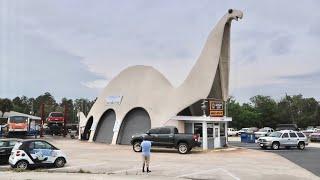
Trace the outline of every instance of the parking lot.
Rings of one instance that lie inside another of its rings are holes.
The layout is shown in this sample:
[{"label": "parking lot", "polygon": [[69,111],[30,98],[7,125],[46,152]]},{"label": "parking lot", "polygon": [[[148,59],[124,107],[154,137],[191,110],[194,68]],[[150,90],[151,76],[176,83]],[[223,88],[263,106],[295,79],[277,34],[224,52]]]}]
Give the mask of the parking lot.
[{"label": "parking lot", "polygon": [[[0,179],[10,179],[10,177],[16,177],[13,179],[28,179],[29,175],[33,179],[40,179],[45,176],[47,179],[54,178],[67,177],[70,179],[97,179],[101,178],[118,179],[141,179],[151,177],[155,179],[226,179],[234,180],[243,179],[318,179],[318,177],[282,156],[275,153],[268,153],[259,150],[239,148],[234,148],[203,152],[197,149],[186,155],[178,154],[175,150],[157,149],[152,151],[151,164],[151,173],[141,173],[141,154],[133,152],[131,146],[111,145],[83,142],[77,140],[65,139],[60,138],[58,139],[50,139],[49,141],[64,151],[68,157],[68,163],[64,168],[56,169],[40,169],[30,172],[24,172],[22,176],[17,176],[16,172],[6,171],[9,167],[6,165],[0,168],[5,172],[0,173]],[[47,172],[50,172],[50,177],[46,177]]]},{"label": "parking lot", "polygon": [[319,164],[320,160],[320,143],[309,143],[309,145],[302,151],[296,148],[287,149],[283,148],[278,150],[265,149],[267,150],[262,149],[255,143],[241,143],[240,141],[240,137],[230,137],[229,140],[230,145],[247,148],[250,149],[262,151],[279,155],[304,168],[310,171],[315,174],[315,175],[320,176],[320,168]]}]

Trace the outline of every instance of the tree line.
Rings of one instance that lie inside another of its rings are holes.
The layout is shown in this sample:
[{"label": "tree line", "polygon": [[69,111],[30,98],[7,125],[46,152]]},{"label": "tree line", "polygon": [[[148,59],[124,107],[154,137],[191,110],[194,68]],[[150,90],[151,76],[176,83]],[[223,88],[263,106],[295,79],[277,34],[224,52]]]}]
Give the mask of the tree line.
[{"label": "tree line", "polygon": [[[227,115],[233,119],[229,126],[239,129],[245,127],[271,127],[275,128],[277,124],[297,124],[299,128],[304,128],[308,126],[320,126],[320,104],[315,98],[304,98],[301,94],[290,96],[286,95],[278,101],[275,100],[269,96],[258,95],[251,98],[249,103],[239,103],[234,98],[230,98],[227,102]],[[45,105],[45,117],[47,117],[49,113],[55,111],[64,112],[64,106],[67,105],[69,122],[76,122],[77,118],[76,115],[78,111],[84,112],[85,115],[87,115],[95,101],[82,98],[76,99],[74,100],[66,98],[62,98],[59,104],[49,92],[47,92],[35,98],[29,98],[25,96],[17,97],[13,98],[12,100],[7,98],[0,98],[0,109],[3,117],[3,112],[8,112],[11,110],[27,114],[31,114],[41,117],[40,107],[43,102]]]},{"label": "tree line", "polygon": [[4,114],[4,112],[14,111],[27,114],[30,114],[41,117],[41,104],[44,104],[44,117],[48,117],[50,112],[64,112],[64,107],[67,106],[67,115],[69,123],[75,123],[77,120],[77,112],[80,111],[87,115],[89,112],[96,99],[95,100],[91,100],[83,98],[79,98],[74,100],[66,98],[65,97],[61,99],[61,102],[57,102],[53,96],[48,92],[47,92],[35,98],[31,97],[31,98],[25,97],[27,96],[16,97],[12,99],[4,98],[0,98],[0,104],[1,118]]},{"label": "tree line", "polygon": [[256,127],[260,128],[265,127],[270,127],[275,128],[279,124],[297,124],[299,128],[304,128],[308,126],[320,126],[320,105],[318,101],[314,98],[304,98],[301,94],[290,96],[286,95],[278,101],[274,100],[270,96],[266,96],[258,95],[251,98],[249,103],[245,103],[241,104],[234,99],[235,98],[230,98],[227,103],[227,115],[232,117],[231,127],[239,128],[248,127]]}]

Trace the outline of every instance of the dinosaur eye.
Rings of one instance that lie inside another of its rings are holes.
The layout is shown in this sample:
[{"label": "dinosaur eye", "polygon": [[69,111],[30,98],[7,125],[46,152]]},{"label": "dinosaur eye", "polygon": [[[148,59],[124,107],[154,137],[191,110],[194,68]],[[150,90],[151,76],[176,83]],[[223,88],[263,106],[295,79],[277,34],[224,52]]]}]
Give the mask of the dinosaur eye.
[{"label": "dinosaur eye", "polygon": [[231,9],[229,9],[228,12],[230,14],[234,11]]}]

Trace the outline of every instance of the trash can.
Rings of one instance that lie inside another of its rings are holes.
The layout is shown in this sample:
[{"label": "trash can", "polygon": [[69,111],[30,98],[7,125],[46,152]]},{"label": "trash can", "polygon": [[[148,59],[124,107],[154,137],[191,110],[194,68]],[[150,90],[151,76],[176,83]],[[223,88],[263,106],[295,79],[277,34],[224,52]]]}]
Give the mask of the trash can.
[{"label": "trash can", "polygon": [[241,143],[247,143],[247,133],[244,132],[240,134],[242,135],[240,136],[241,138]]},{"label": "trash can", "polygon": [[253,133],[246,133],[247,135],[247,143],[255,143],[255,134]]}]

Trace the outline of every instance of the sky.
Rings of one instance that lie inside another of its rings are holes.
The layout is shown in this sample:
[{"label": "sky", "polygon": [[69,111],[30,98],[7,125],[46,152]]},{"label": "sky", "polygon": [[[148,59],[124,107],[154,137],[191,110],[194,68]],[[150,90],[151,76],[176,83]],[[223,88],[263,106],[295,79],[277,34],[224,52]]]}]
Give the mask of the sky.
[{"label": "sky", "polygon": [[30,97],[35,97],[48,91],[54,95],[59,101],[62,97],[75,98],[82,97],[92,99],[98,96],[109,81],[125,68],[135,65],[145,65],[152,66],[158,70],[176,87],[180,85],[186,77],[199,56],[208,35],[218,21],[230,8],[242,10],[244,14],[243,19],[232,23],[231,39],[230,95],[241,102],[248,102],[250,97],[260,94],[279,99],[287,93],[289,95],[300,94],[320,100],[320,49],[320,14],[318,9],[320,2],[315,0],[297,1],[279,1],[275,0],[263,1],[204,0],[200,1],[176,0],[172,1],[166,0],[122,0],[118,1],[54,0],[0,0],[0,98],[11,98],[24,95]]}]

